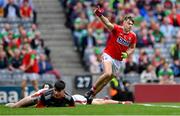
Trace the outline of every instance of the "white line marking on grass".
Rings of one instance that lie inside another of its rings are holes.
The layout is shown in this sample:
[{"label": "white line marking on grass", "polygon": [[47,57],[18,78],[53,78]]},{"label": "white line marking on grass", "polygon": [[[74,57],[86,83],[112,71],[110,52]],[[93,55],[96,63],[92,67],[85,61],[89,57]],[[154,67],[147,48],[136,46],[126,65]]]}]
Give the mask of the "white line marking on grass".
[{"label": "white line marking on grass", "polygon": [[171,108],[180,108],[180,106],[172,105],[161,105],[149,104],[139,104],[137,105],[141,105],[149,107],[158,107]]}]

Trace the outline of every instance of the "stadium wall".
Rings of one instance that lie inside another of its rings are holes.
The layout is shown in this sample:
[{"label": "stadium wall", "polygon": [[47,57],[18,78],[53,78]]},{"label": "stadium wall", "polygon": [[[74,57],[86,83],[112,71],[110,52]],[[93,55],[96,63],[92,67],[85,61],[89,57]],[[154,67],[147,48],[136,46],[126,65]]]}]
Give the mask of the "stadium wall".
[{"label": "stadium wall", "polygon": [[179,93],[180,88],[180,84],[171,85],[167,85],[151,84],[136,84],[134,87],[135,102],[140,103],[147,102],[145,103],[150,102],[180,102],[180,91]]}]

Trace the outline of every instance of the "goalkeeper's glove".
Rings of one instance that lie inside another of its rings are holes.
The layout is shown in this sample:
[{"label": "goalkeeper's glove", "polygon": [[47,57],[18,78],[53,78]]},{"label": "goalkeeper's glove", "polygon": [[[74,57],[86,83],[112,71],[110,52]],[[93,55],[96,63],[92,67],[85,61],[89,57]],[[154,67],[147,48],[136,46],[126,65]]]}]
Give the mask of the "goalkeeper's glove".
[{"label": "goalkeeper's glove", "polygon": [[126,52],[122,52],[121,56],[124,60],[125,59],[128,57],[128,53]]},{"label": "goalkeeper's glove", "polygon": [[104,9],[103,9],[98,6],[97,9],[96,8],[94,12],[96,15],[97,16],[99,17],[103,15],[104,11]]}]

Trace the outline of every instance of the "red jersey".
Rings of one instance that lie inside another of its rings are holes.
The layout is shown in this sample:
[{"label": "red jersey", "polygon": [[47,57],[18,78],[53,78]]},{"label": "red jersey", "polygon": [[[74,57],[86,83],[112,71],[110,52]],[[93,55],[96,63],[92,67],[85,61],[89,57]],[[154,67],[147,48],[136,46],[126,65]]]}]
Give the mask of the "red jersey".
[{"label": "red jersey", "polygon": [[32,66],[24,72],[31,73],[38,73],[39,71],[37,58],[36,60],[36,52],[34,51],[29,52],[31,53],[26,53],[24,56],[23,60],[23,64],[26,66],[29,64],[31,59],[35,60],[34,61],[34,62],[33,66]]},{"label": "red jersey", "polygon": [[23,7],[23,5],[20,9],[23,17],[25,17],[30,18],[32,13],[32,8],[30,7]]},{"label": "red jersey", "polygon": [[104,52],[111,56],[114,59],[122,61],[120,60],[122,60],[121,55],[122,52],[126,52],[131,44],[135,44],[137,40],[136,38],[136,34],[133,32],[125,33],[123,32],[123,28],[117,25],[114,25],[114,28],[111,33],[110,37],[107,42],[106,49],[105,47]]}]

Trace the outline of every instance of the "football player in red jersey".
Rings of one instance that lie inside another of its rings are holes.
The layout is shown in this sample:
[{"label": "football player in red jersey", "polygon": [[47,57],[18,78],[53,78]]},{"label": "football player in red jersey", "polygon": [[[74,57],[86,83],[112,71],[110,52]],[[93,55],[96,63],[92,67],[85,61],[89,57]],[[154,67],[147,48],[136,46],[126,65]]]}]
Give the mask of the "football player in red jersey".
[{"label": "football player in red jersey", "polygon": [[85,95],[85,97],[89,100],[87,101],[90,105],[91,104],[93,97],[111,80],[113,76],[116,76],[121,66],[122,62],[122,60],[126,58],[134,52],[136,45],[136,41],[137,41],[135,33],[131,31],[133,26],[134,22],[133,18],[130,16],[126,16],[124,17],[122,26],[116,25],[117,24],[112,24],[103,14],[104,10],[99,7],[97,8],[96,8],[94,12],[95,14],[101,21],[111,33],[111,37],[107,42],[107,44],[102,55],[102,62],[104,67],[104,71],[103,73],[98,79],[94,85]]}]

